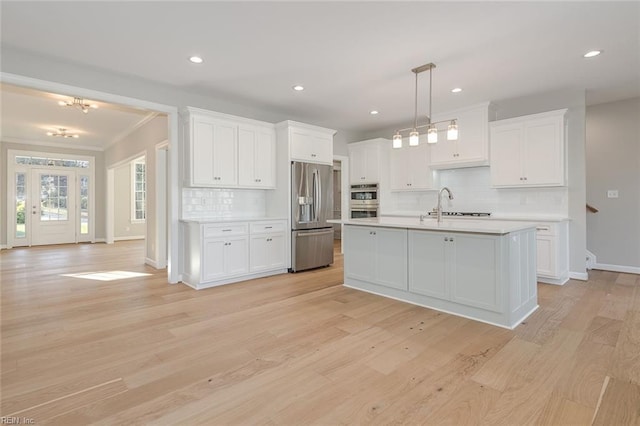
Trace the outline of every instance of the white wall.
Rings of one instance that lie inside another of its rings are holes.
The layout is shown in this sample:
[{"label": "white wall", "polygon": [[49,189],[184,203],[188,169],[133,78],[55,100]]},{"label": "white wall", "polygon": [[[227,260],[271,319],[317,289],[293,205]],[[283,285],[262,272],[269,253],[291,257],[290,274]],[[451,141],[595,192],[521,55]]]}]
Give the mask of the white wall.
[{"label": "white wall", "polygon": [[140,237],[144,237],[146,232],[146,224],[143,222],[132,222],[132,179],[131,164],[128,163],[114,170],[114,187],[115,191],[114,204],[114,239],[121,240]]},{"label": "white wall", "polygon": [[155,208],[156,210],[156,181],[155,177],[156,163],[156,153],[155,146],[167,140],[168,136],[168,129],[167,116],[163,115],[158,116],[141,126],[104,152],[104,159],[107,169],[126,160],[133,160],[141,155],[145,155],[147,175],[146,190],[147,196],[146,205],[147,211],[146,230],[146,258],[156,262],[156,246],[157,242]]},{"label": "white wall", "polygon": [[[600,210],[597,214],[587,214],[587,248],[597,256],[597,263],[607,268],[625,269],[640,273],[640,98],[626,100],[587,107],[586,147],[587,159],[587,202]],[[607,190],[618,190],[619,198],[607,198]]]}]

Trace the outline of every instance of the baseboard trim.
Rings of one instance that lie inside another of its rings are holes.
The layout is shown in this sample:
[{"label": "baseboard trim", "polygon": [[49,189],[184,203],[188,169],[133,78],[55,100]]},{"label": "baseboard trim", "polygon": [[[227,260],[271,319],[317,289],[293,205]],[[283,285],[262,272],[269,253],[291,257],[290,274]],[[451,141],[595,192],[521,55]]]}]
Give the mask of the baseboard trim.
[{"label": "baseboard trim", "polygon": [[139,240],[147,238],[143,235],[141,236],[128,236],[118,237],[114,237],[114,241],[118,241],[135,240]]},{"label": "baseboard trim", "polygon": [[0,250],[4,250],[7,249],[7,246],[3,244],[0,244]]},{"label": "baseboard trim", "polygon": [[145,264],[146,264],[156,269],[166,269],[164,268],[159,267],[158,263],[156,260],[146,257],[145,258]]},{"label": "baseboard trim", "polygon": [[585,273],[573,272],[569,272],[569,278],[583,281],[588,281],[588,273],[584,272]]},{"label": "baseboard trim", "polygon": [[640,267],[637,267],[618,265],[596,263],[593,265],[593,269],[617,272],[636,274],[640,274]]},{"label": "baseboard trim", "polygon": [[547,284],[558,285],[563,285],[567,282],[569,281],[569,277],[563,278],[561,279],[538,276],[537,279],[538,282]]}]

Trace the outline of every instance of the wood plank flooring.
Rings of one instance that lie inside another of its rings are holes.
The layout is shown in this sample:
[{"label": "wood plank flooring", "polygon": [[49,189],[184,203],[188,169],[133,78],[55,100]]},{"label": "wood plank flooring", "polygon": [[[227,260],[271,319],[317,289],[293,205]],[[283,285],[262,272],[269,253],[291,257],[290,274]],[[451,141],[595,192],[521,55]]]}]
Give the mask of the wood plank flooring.
[{"label": "wood plank flooring", "polygon": [[[539,309],[520,326],[511,331],[342,287],[342,257],[337,254],[334,266],[303,273],[288,274],[198,291],[183,285],[167,285],[165,273],[143,265],[143,241],[106,244],[65,245],[1,251],[1,393],[0,415],[34,420],[35,424],[77,425],[92,424],[322,425],[347,424],[512,425],[640,425],[640,276],[591,270],[589,282],[571,281],[564,286],[539,284]],[[124,270],[148,275],[104,282],[64,275]]]}]

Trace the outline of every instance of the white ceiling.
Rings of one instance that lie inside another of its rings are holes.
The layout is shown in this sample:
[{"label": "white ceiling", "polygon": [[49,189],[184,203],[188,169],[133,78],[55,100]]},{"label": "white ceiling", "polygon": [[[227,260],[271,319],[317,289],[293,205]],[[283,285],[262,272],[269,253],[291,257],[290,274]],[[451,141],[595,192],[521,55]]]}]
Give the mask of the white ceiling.
[{"label": "white ceiling", "polygon": [[[57,146],[91,150],[103,150],[121,139],[156,115],[153,112],[90,100],[83,102],[96,105],[97,109],[92,109],[86,114],[76,107],[59,106],[58,101],[73,101],[73,94],[60,94],[48,93],[0,83],[2,130],[2,140],[8,142]],[[54,132],[62,127],[70,134],[78,134],[78,138],[64,138],[47,136],[47,132]]]},{"label": "white ceiling", "polygon": [[[168,84],[188,91],[276,111],[284,119],[295,119],[338,129],[361,132],[406,125],[412,121],[414,76],[409,69],[430,62],[435,62],[433,104],[434,113],[487,101],[497,101],[541,92],[569,89],[586,90],[588,105],[640,96],[640,1],[617,2],[387,2],[75,2],[2,2],[2,42],[3,46]],[[420,74],[420,112],[427,113],[427,74]],[[581,55],[592,49],[604,50],[601,56],[586,60]],[[206,60],[202,65],[191,65],[186,59],[196,53]],[[303,92],[292,91],[294,83],[306,86]],[[449,92],[454,87],[464,88],[458,95]],[[368,114],[373,108],[381,112],[376,117]]]}]

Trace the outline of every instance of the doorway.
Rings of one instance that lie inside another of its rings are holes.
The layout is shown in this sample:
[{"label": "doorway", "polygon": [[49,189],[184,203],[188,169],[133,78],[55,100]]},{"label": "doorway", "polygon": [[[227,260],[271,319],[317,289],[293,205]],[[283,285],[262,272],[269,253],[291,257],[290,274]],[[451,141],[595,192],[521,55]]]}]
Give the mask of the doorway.
[{"label": "doorway", "polygon": [[94,210],[93,195],[94,189],[93,182],[94,178],[93,157],[65,155],[62,159],[60,154],[31,151],[8,150],[7,163],[8,200],[7,219],[7,242],[9,247],[75,243],[80,242],[93,241],[94,235],[93,215]]}]

